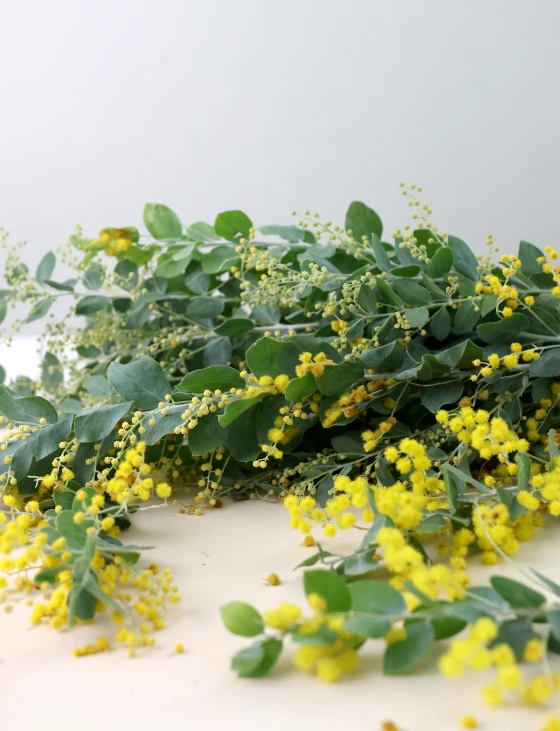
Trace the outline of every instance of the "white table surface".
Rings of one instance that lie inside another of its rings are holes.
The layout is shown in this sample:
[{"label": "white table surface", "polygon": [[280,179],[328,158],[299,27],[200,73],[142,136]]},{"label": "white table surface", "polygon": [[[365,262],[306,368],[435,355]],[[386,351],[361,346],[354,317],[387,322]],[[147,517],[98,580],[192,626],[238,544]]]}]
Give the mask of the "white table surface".
[{"label": "white table surface", "polygon": [[[10,615],[0,614],[0,727],[7,730],[52,729],[59,731],[122,730],[204,731],[273,729],[301,731],[338,731],[345,728],[361,731],[378,731],[383,720],[392,719],[402,731],[458,730],[460,716],[470,712],[478,718],[483,729],[506,731],[538,731],[545,712],[515,705],[502,709],[487,709],[479,699],[479,690],[491,675],[470,673],[457,681],[441,677],[436,670],[437,651],[413,673],[400,677],[386,677],[381,674],[383,642],[369,642],[363,650],[360,672],[337,685],[328,685],[292,669],[289,650],[267,678],[253,680],[239,679],[229,670],[229,657],[250,641],[230,635],[221,624],[218,607],[231,600],[249,601],[262,611],[285,600],[305,604],[301,571],[292,568],[315,549],[301,547],[301,537],[289,528],[285,509],[259,500],[228,505],[201,517],[180,515],[176,506],[135,515],[132,529],[123,536],[125,542],[157,546],[147,560],[172,569],[184,600],[169,613],[167,627],[157,634],[157,646],[130,660],[123,649],[78,659],[71,657],[72,648],[92,641],[111,625],[93,625],[62,632],[45,627],[29,628],[29,608],[21,605]],[[551,524],[530,543],[524,544],[515,558],[517,565],[535,566],[558,581],[558,543],[553,538],[557,524]],[[484,567],[474,561],[470,568],[474,583],[484,583],[491,574],[517,575],[513,566]],[[336,547],[350,547],[355,539],[350,532],[333,542]],[[266,586],[264,579],[273,571],[283,580],[279,587]],[[186,652],[179,656],[172,653],[175,642],[183,642]],[[560,702],[553,700],[547,708],[560,713]]]}]

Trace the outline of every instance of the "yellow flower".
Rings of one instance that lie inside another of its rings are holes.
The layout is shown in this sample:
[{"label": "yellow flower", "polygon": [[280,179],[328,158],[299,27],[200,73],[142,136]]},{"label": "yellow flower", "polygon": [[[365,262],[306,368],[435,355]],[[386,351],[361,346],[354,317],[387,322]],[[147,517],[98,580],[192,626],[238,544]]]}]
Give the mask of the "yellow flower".
[{"label": "yellow flower", "polygon": [[484,687],[481,693],[482,698],[485,704],[491,707],[495,707],[500,706],[503,702],[503,696],[500,688],[497,683],[491,683]]},{"label": "yellow flower", "polygon": [[536,662],[540,660],[543,654],[544,649],[541,641],[536,638],[532,638],[526,645],[524,649],[523,655],[525,660],[529,662]]},{"label": "yellow flower", "polygon": [[264,613],[264,618],[267,625],[276,629],[285,629],[287,628],[299,620],[301,616],[301,609],[295,604],[282,602],[278,609],[269,610]]},{"label": "yellow flower", "polygon": [[476,729],[479,725],[477,720],[474,716],[470,715],[466,715],[461,718],[461,726],[466,729]]},{"label": "yellow flower", "polygon": [[522,679],[522,674],[520,669],[515,665],[508,666],[503,666],[499,668],[497,677],[499,685],[506,690],[515,690],[521,685]]},{"label": "yellow flower", "polygon": [[342,674],[342,669],[337,658],[321,658],[317,663],[317,670],[316,668],[317,677],[323,681],[331,683],[339,680]]},{"label": "yellow flower", "polygon": [[169,497],[172,493],[172,489],[170,485],[164,482],[158,484],[156,488],[156,493],[160,498],[165,499]]}]

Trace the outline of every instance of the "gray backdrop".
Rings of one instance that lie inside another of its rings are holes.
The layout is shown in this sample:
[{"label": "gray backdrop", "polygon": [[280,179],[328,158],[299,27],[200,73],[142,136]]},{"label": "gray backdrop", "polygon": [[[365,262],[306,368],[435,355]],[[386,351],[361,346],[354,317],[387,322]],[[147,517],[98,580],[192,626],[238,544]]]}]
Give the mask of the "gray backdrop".
[{"label": "gray backdrop", "polygon": [[77,222],[93,237],[103,225],[140,224],[145,201],[163,202],[175,209],[186,223],[202,219],[212,221],[217,211],[235,207],[243,208],[257,224],[289,222],[291,208],[316,208],[329,218],[341,222],[348,202],[360,198],[378,210],[390,231],[407,221],[409,213],[397,190],[400,179],[423,184],[435,223],[463,237],[480,252],[487,232],[494,232],[496,244],[513,250],[521,236],[540,245],[554,243],[560,166],[557,40],[560,29],[560,3],[556,0],[287,0],[95,0],[4,0],[0,5],[0,102],[0,221],[16,238],[29,240],[28,258],[36,261],[45,249],[62,243]]}]

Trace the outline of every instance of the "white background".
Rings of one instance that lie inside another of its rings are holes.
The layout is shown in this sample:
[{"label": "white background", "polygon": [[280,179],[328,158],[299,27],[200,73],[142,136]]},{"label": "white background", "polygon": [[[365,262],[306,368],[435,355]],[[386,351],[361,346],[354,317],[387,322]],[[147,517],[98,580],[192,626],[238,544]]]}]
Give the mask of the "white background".
[{"label": "white background", "polygon": [[77,222],[93,237],[105,225],[140,225],[145,201],[164,202],[177,211],[185,224],[204,219],[213,222],[216,213],[236,206],[246,211],[256,224],[290,222],[291,209],[318,209],[325,217],[342,222],[349,201],[362,199],[381,213],[387,234],[408,221],[409,212],[397,190],[400,179],[422,184],[436,224],[461,236],[479,252],[489,231],[503,249],[514,249],[521,237],[541,246],[555,242],[560,160],[557,38],[560,31],[560,3],[556,0],[284,0],[278,3],[255,0],[48,0],[4,0],[0,5],[0,221],[16,239],[29,240],[31,263],[49,247],[64,243]]}]

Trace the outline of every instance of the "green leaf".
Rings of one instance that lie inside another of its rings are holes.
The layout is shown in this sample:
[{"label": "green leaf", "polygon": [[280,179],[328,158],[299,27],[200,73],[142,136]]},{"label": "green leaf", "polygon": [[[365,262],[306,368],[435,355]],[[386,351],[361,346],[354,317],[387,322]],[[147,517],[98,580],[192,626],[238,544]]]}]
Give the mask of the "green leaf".
[{"label": "green leaf", "polygon": [[476,282],[479,278],[479,274],[477,270],[479,264],[474,254],[468,245],[463,240],[449,234],[448,239],[448,245],[451,249],[453,253],[453,263],[455,271]]},{"label": "green leaf", "polygon": [[212,248],[212,250],[200,256],[200,260],[203,271],[208,274],[217,274],[229,271],[231,267],[239,264],[240,259],[234,248],[230,246],[224,245]]},{"label": "green leaf", "polygon": [[82,621],[88,621],[94,618],[97,600],[95,596],[85,588],[81,588],[80,584],[74,584],[69,591],[68,601],[69,623],[72,627],[74,618],[78,618]]},{"label": "green leaf", "polygon": [[428,321],[429,317],[429,310],[425,307],[416,307],[418,308],[406,309],[404,315],[405,313],[408,323],[414,328],[421,328]]},{"label": "green leaf", "polygon": [[160,251],[160,247],[153,244],[146,246],[133,246],[122,253],[123,258],[130,261],[138,267],[143,266],[152,260],[153,256]]},{"label": "green leaf", "polygon": [[528,276],[535,273],[542,273],[542,266],[538,263],[537,259],[544,256],[543,252],[535,246],[530,243],[522,240],[519,245],[518,256],[522,263],[521,272]]},{"label": "green leaf", "polygon": [[391,625],[388,620],[368,617],[356,617],[348,615],[344,623],[344,629],[349,632],[360,634],[370,638],[375,639],[385,636],[391,630]]},{"label": "green leaf", "polygon": [[266,674],[275,664],[282,650],[282,641],[275,638],[270,638],[260,643],[256,644],[237,653],[232,659],[232,670],[236,671],[240,677],[260,677]]},{"label": "green leaf", "polygon": [[286,399],[290,401],[298,401],[309,396],[317,391],[317,382],[310,370],[305,375],[299,378],[292,379],[287,386],[285,393]]},{"label": "green leaf", "polygon": [[232,456],[236,460],[240,462],[249,462],[255,460],[261,453],[260,442],[258,438],[257,423],[256,419],[258,406],[245,412],[238,418],[235,428],[230,430],[228,437],[228,446]]},{"label": "green leaf", "polygon": [[490,580],[493,587],[503,599],[504,599],[514,608],[520,608],[539,607],[547,601],[542,594],[521,583],[506,577],[494,576]]},{"label": "green leaf", "polygon": [[173,247],[159,257],[156,269],[156,275],[162,277],[169,279],[182,275],[185,271],[191,259],[194,246],[191,242],[190,244],[185,244],[180,247]]},{"label": "green leaf", "polygon": [[373,570],[379,566],[378,561],[373,558],[372,548],[367,550],[358,552],[345,559],[342,565],[345,576],[358,576]]},{"label": "green leaf", "polygon": [[36,271],[36,278],[39,282],[50,279],[53,273],[56,263],[56,257],[53,252],[49,252],[44,255],[39,264]]},{"label": "green leaf", "polygon": [[404,302],[393,290],[389,284],[381,277],[376,277],[376,285],[378,293],[385,304],[400,308],[404,307]]},{"label": "green leaf", "polygon": [[339,453],[347,455],[355,455],[364,456],[365,453],[363,447],[364,443],[360,432],[348,432],[350,433],[341,434],[332,438],[331,443],[334,449]]},{"label": "green leaf", "polygon": [[27,436],[26,441],[35,459],[40,460],[58,449],[59,443],[67,440],[71,432],[72,428],[73,417],[70,416],[56,423],[42,427],[38,431]]},{"label": "green leaf", "polygon": [[453,381],[455,382],[443,383],[421,389],[420,397],[422,403],[427,409],[433,413],[439,411],[444,404],[451,403],[456,403],[462,394],[464,385],[462,381]]},{"label": "green leaf", "polygon": [[257,635],[264,631],[264,622],[259,612],[250,605],[239,601],[233,601],[221,607],[220,612],[222,620],[228,630],[234,634],[249,637]]},{"label": "green leaf", "polygon": [[560,640],[560,609],[555,609],[557,610],[552,610],[547,613],[547,618],[550,625],[553,633],[556,639]]},{"label": "green leaf", "polygon": [[415,533],[430,534],[437,532],[446,526],[447,522],[443,515],[437,513],[428,516],[421,521],[419,525],[414,528]]},{"label": "green leaf", "polygon": [[434,638],[436,641],[446,639],[455,635],[462,631],[467,626],[467,622],[457,617],[449,616],[441,616],[432,618],[431,622],[434,632]]},{"label": "green leaf", "polygon": [[406,602],[400,593],[386,582],[378,580],[369,579],[360,581],[352,582],[349,586],[352,612],[375,614],[398,615],[407,611]]},{"label": "green leaf", "polygon": [[510,343],[518,333],[526,331],[529,323],[527,317],[520,313],[515,313],[509,317],[498,320],[500,321],[489,323],[484,323],[478,326],[478,335],[485,343],[493,344]]},{"label": "green leaf", "polygon": [[540,377],[558,377],[560,374],[560,348],[556,347],[542,352],[539,359],[531,362],[529,370],[531,376]]},{"label": "green leaf", "polygon": [[[459,469],[453,466],[447,462],[447,463],[442,464],[442,470],[451,474],[459,485],[472,484],[480,494],[487,494],[492,491],[483,483],[475,479],[470,474]],[[461,492],[465,491],[461,487]]]},{"label": "green leaf", "polygon": [[[184,420],[182,417],[185,407],[184,403],[170,404],[166,415],[162,415],[159,410],[152,413],[151,418],[143,422],[145,431],[142,435],[142,439],[149,446],[154,444],[160,439],[165,436],[173,433],[174,429],[182,424]],[[156,422],[152,425],[148,424],[152,419]]]},{"label": "green leaf", "polygon": [[459,489],[454,479],[447,471],[443,471],[443,476],[446,494],[449,502],[450,506],[452,512],[456,512],[458,507]]},{"label": "green leaf", "polygon": [[442,341],[446,339],[451,329],[451,319],[447,309],[447,307],[443,307],[435,313],[430,319],[430,328],[433,335],[436,339]]},{"label": "green leaf", "polygon": [[102,286],[104,274],[104,269],[99,263],[93,263],[86,269],[82,278],[82,284],[88,289],[95,291],[99,290]]},{"label": "green leaf", "polygon": [[474,344],[471,340],[467,340],[461,343],[436,354],[437,359],[452,368],[469,369],[473,369],[473,360],[482,358],[483,354],[482,348]]},{"label": "green leaf", "polygon": [[264,391],[251,398],[237,400],[230,403],[225,408],[224,413],[218,416],[218,420],[221,426],[225,427],[234,421],[246,411],[263,398],[270,396],[270,394]]},{"label": "green leaf", "polygon": [[213,329],[215,333],[222,336],[234,337],[238,337],[252,330],[254,326],[253,322],[247,318],[233,318],[226,321]]},{"label": "green leaf", "polygon": [[37,396],[29,396],[23,397],[3,384],[0,388],[0,411],[9,421],[13,421],[17,423],[38,425],[41,423],[41,419],[45,419],[47,423],[56,423],[57,419],[56,409],[47,400]]},{"label": "green leaf", "polygon": [[217,413],[211,413],[200,418],[196,427],[188,432],[188,445],[192,452],[193,456],[199,456],[213,450],[220,446],[226,441],[229,431],[229,427],[222,427],[219,423]]},{"label": "green leaf", "polygon": [[195,261],[191,261],[186,270],[184,279],[185,285],[190,292],[200,295],[208,292],[209,284],[210,280],[209,275],[203,272],[202,268],[199,262]]},{"label": "green leaf", "polygon": [[186,231],[188,238],[193,241],[205,243],[211,241],[215,241],[218,237],[214,229],[211,225],[204,222],[197,222],[188,227]]},{"label": "green leaf", "polygon": [[232,344],[230,339],[226,337],[215,337],[208,340],[203,352],[203,365],[206,367],[227,363],[231,360],[232,350]]},{"label": "green leaf", "polygon": [[25,321],[28,323],[39,319],[46,315],[53,303],[51,299],[44,298],[36,301],[33,305]]},{"label": "green leaf", "polygon": [[296,226],[284,225],[265,225],[259,227],[259,232],[266,236],[277,236],[289,242],[303,242],[307,240],[311,232],[307,231]]},{"label": "green leaf", "polygon": [[425,621],[418,621],[420,622],[408,623],[405,626],[407,633],[406,639],[392,644],[387,647],[384,657],[384,672],[390,675],[399,673],[407,669],[424,655],[432,645],[434,641],[434,630],[431,624]]},{"label": "green leaf", "polygon": [[307,645],[320,646],[325,646],[332,645],[337,640],[338,636],[336,632],[323,625],[316,631],[310,634],[304,634],[296,631],[292,632],[291,637],[293,642]]},{"label": "green leaf", "polygon": [[51,584],[55,583],[57,577],[60,572],[65,570],[67,568],[64,566],[54,566],[43,569],[36,574],[33,580],[35,584],[39,585],[44,582],[47,582]]},{"label": "green leaf", "polygon": [[201,394],[206,390],[214,391],[219,389],[225,392],[233,388],[237,389],[245,387],[246,383],[237,370],[228,366],[219,365],[192,371],[185,376],[175,389],[179,392],[183,392],[197,394]]},{"label": "green leaf", "polygon": [[487,316],[491,312],[495,311],[498,300],[498,296],[491,294],[487,294],[483,296],[481,304],[481,317],[483,318]]},{"label": "green leaf", "polygon": [[480,318],[480,308],[472,300],[462,301],[456,313],[454,324],[454,329],[457,334],[463,334],[472,331]]},{"label": "green leaf", "polygon": [[507,507],[510,519],[514,522],[520,515],[528,513],[528,509],[521,505],[517,499],[516,495],[511,492],[504,487],[498,487],[496,490],[499,497],[503,504]]},{"label": "green leaf", "polygon": [[443,278],[450,272],[453,265],[454,258],[453,255],[453,250],[449,247],[443,246],[437,250],[432,258],[427,270],[428,276],[434,278]]},{"label": "green leaf", "polygon": [[256,341],[246,352],[246,358],[247,364],[251,372],[258,378],[268,375],[274,378],[282,374],[293,375],[295,371],[295,367],[299,361],[299,351],[291,341],[278,341],[268,337],[263,337]]},{"label": "green leaf", "polygon": [[359,242],[364,235],[370,241],[373,233],[381,239],[383,228],[381,220],[376,212],[365,204],[358,201],[354,201],[350,205],[347,211],[345,221],[345,231],[351,230],[353,238]]},{"label": "green leaf", "polygon": [[157,240],[176,239],[180,239],[182,232],[182,225],[180,220],[176,214],[169,208],[163,204],[149,203],[145,205],[143,217],[144,224],[151,235]]},{"label": "green leaf", "polygon": [[406,278],[414,277],[421,271],[421,267],[418,265],[404,265],[406,266],[395,267],[391,269],[391,274],[395,276]]},{"label": "green leaf", "polygon": [[393,266],[378,236],[373,231],[368,237],[372,244],[373,249],[376,261],[378,266],[382,272],[389,272]]},{"label": "green leaf", "polygon": [[111,302],[111,298],[103,295],[86,295],[77,302],[75,309],[76,315],[82,315],[89,316],[107,307]]},{"label": "green leaf", "polygon": [[508,620],[500,624],[497,638],[492,642],[491,647],[504,643],[510,646],[514,652],[517,660],[522,662],[525,646],[530,640],[538,636],[534,631],[530,622],[526,619],[515,619],[513,620]]},{"label": "green leaf", "polygon": [[190,317],[205,320],[214,318],[222,312],[225,306],[223,299],[216,297],[197,297],[189,302],[187,309],[187,315]]},{"label": "green leaf", "polygon": [[404,302],[414,307],[432,304],[432,297],[425,287],[413,281],[400,280],[392,281],[392,289],[402,300]]},{"label": "green leaf", "polygon": [[332,347],[329,343],[318,337],[303,335],[298,335],[289,337],[288,341],[296,347],[300,353],[309,352],[314,356],[321,352],[323,352],[327,357],[335,363],[339,363],[343,361],[343,358],[339,352]]},{"label": "green leaf", "polygon": [[231,241],[236,241],[239,236],[247,238],[253,225],[251,220],[246,214],[239,210],[231,210],[220,213],[217,217],[214,226],[216,233],[220,236]]},{"label": "green leaf", "polygon": [[88,377],[84,381],[84,387],[87,392],[95,396],[109,396],[112,392],[111,385],[105,377],[100,375],[96,375]]},{"label": "green leaf", "polygon": [[99,406],[75,417],[75,430],[76,438],[81,442],[95,442],[100,440],[111,433],[117,422],[129,412],[132,406],[132,402],[119,403],[121,404]]},{"label": "green leaf", "polygon": [[304,588],[306,595],[315,594],[319,595],[326,603],[325,611],[328,613],[333,612],[345,612],[349,610],[351,605],[351,596],[348,588],[342,578],[332,571],[322,570],[305,571],[304,578]]},{"label": "green leaf", "polygon": [[41,365],[41,376],[44,386],[49,390],[53,390],[63,382],[63,372],[61,364],[58,358],[53,354],[48,351],[45,355]]},{"label": "green leaf", "polygon": [[364,368],[360,363],[347,361],[339,364],[326,366],[322,375],[316,377],[317,384],[320,392],[325,395],[337,395],[347,390],[357,381],[363,377],[364,373]]},{"label": "green leaf", "polygon": [[377,303],[374,291],[369,285],[361,284],[357,300],[358,305],[368,314],[373,315],[377,314]]},{"label": "green leaf", "polygon": [[86,523],[78,524],[73,522],[74,512],[71,510],[64,510],[58,514],[55,521],[57,531],[70,543],[78,547],[84,547],[87,539],[86,526]]},{"label": "green leaf", "polygon": [[362,364],[367,368],[375,369],[377,372],[396,371],[401,367],[404,359],[404,352],[402,344],[398,341],[394,341],[385,345],[366,351],[360,354],[359,359]]},{"label": "green leaf", "polygon": [[427,276],[425,272],[422,272],[422,280],[426,288],[432,295],[436,301],[449,299],[449,295],[440,288],[431,278]]},{"label": "green leaf", "polygon": [[132,290],[138,284],[138,266],[132,262],[126,259],[122,259],[116,266],[114,272],[116,285],[128,291]]},{"label": "green leaf", "polygon": [[53,498],[56,505],[61,507],[64,510],[71,510],[75,499],[75,493],[71,490],[66,489],[62,490],[53,492]]},{"label": "green leaf", "polygon": [[113,387],[125,400],[133,402],[135,408],[146,410],[154,409],[165,399],[165,395],[170,393],[171,389],[164,372],[159,363],[146,355],[139,359],[126,364],[112,362],[107,370],[107,378]]}]

